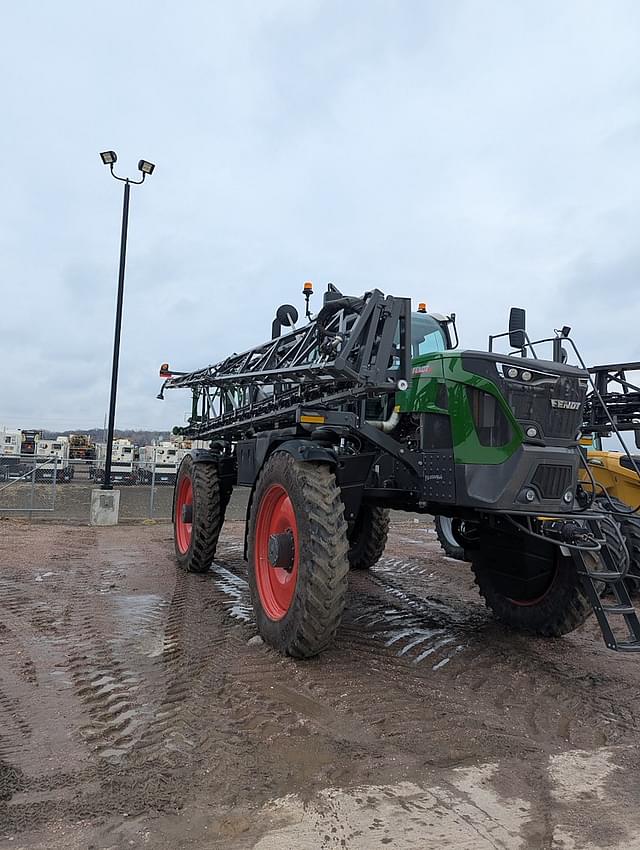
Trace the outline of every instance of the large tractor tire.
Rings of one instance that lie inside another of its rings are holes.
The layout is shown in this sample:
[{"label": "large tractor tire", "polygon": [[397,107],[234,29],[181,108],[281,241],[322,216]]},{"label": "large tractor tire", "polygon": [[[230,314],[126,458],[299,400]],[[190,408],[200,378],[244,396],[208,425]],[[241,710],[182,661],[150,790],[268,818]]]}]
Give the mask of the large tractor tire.
[{"label": "large tractor tire", "polygon": [[441,547],[447,556],[456,560],[466,561],[465,552],[464,548],[460,544],[455,534],[456,528],[460,521],[454,518],[437,515],[434,519],[435,530]]},{"label": "large tractor tire", "polygon": [[216,464],[203,462],[195,463],[191,455],[186,455],[179,468],[174,493],[174,543],[177,562],[181,568],[189,572],[204,573],[208,571],[214,558],[219,535],[224,519],[217,468]]},{"label": "large tractor tire", "polygon": [[[472,552],[472,567],[479,590],[487,605],[500,620],[512,628],[528,633],[557,638],[579,628],[593,611],[585,593],[573,557],[563,556],[558,546],[532,538],[519,538],[520,548],[515,545],[510,559],[507,546],[493,551],[484,536],[484,545]],[[601,520],[601,531],[614,558],[615,563],[621,563],[625,557],[624,546],[611,520]],[[596,552],[587,554],[589,571],[607,570],[601,554]],[[525,571],[535,578],[527,580],[518,578]],[[527,549],[522,548],[525,541]]]},{"label": "large tractor tire", "polygon": [[620,513],[613,513],[612,517],[618,524],[622,533],[628,552],[630,560],[629,569],[626,580],[629,592],[636,594],[640,592],[640,516],[636,513],[628,513],[633,507],[617,499],[610,497],[610,501],[606,499],[598,499],[596,503],[597,507],[605,511],[618,510]]},{"label": "large tractor tire", "polygon": [[376,563],[383,554],[387,541],[389,526],[389,511],[384,508],[363,504],[353,527],[348,534],[349,549],[348,556],[350,568],[361,570],[368,569]]},{"label": "large tractor tire", "polygon": [[330,643],[339,625],[346,600],[348,567],[347,548],[347,527],[341,495],[333,473],[327,465],[297,461],[285,452],[275,452],[266,462],[259,476],[252,499],[248,535],[249,582],[258,631],[265,641],[282,652],[297,658],[310,657],[320,652]]}]

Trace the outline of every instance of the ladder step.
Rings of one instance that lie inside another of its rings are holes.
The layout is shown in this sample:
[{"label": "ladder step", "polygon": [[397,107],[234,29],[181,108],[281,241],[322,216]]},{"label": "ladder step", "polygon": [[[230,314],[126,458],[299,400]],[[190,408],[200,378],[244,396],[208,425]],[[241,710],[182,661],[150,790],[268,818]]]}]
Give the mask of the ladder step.
[{"label": "ladder step", "polygon": [[635,608],[631,605],[626,605],[622,604],[620,605],[603,605],[602,608],[603,611],[609,614],[620,615],[632,614],[636,613]]},{"label": "ladder step", "polygon": [[623,574],[615,571],[597,571],[593,572],[587,571],[580,571],[580,574],[588,577],[595,581],[610,582],[614,582],[623,578]]},{"label": "ladder step", "polygon": [[640,652],[640,640],[634,640],[630,641],[617,642],[617,647],[618,651],[625,652]]}]

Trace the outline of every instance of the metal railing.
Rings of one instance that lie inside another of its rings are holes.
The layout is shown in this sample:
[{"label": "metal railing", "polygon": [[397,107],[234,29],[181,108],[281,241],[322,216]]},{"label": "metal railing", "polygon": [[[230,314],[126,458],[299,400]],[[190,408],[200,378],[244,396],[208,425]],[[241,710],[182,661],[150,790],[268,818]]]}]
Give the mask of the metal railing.
[{"label": "metal railing", "polygon": [[[20,514],[32,517],[41,515],[63,520],[88,521],[91,490],[101,485],[104,474],[104,465],[94,460],[77,459],[67,460],[54,456],[40,457],[32,455],[6,456],[0,455],[0,516]],[[147,519],[171,519],[173,490],[177,467],[153,462],[120,464],[116,461],[112,466],[113,486],[120,489],[120,518],[124,521]]]}]

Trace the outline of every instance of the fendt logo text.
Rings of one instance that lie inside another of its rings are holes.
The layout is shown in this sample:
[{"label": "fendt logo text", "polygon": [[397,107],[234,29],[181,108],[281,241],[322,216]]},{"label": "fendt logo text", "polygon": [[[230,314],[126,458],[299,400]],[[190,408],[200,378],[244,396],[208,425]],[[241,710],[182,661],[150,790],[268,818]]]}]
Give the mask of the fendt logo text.
[{"label": "fendt logo text", "polygon": [[551,398],[551,406],[555,408],[571,410],[578,410],[581,406],[581,402],[577,401],[570,401],[559,399]]}]

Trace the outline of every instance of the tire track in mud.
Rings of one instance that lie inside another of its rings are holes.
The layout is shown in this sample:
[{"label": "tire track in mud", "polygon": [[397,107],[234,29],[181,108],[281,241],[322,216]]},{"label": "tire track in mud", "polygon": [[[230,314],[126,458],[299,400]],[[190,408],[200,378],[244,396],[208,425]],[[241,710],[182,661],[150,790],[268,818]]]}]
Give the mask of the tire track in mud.
[{"label": "tire track in mud", "polygon": [[[414,676],[420,677],[419,665],[429,659],[429,670],[442,668],[454,651],[460,652],[464,647],[456,643],[458,635],[450,631],[451,624],[462,619],[441,605],[437,611],[423,600],[411,600],[407,597],[398,601],[356,591],[351,593],[344,620],[331,655],[332,674],[328,677],[323,661],[319,659],[298,663],[282,658],[266,647],[258,649],[260,661],[253,676],[245,666],[238,686],[255,688],[265,714],[274,710],[264,702],[272,690],[278,694],[276,706],[277,716],[282,714],[284,705],[295,709],[301,722],[308,722],[347,743],[380,747],[379,729],[393,713],[397,727],[394,734],[400,737],[410,728],[419,728],[425,724],[424,704],[418,703],[414,712],[408,712],[400,703],[415,687]],[[246,567],[234,551],[224,550],[219,553],[230,557],[217,559],[207,580],[212,579],[219,598],[216,604],[225,606],[228,617],[244,625],[245,639],[253,630],[253,618],[246,579]],[[399,700],[371,699],[371,672],[375,666],[376,675],[392,678],[400,667],[408,681]],[[354,678],[353,668],[360,670],[355,683],[351,681],[346,692],[344,682]],[[368,577],[361,580],[370,584]],[[446,650],[448,654],[438,658]]]},{"label": "tire track in mud", "polygon": [[[342,694],[324,685],[325,675],[317,663],[299,665],[263,646],[255,649],[246,648],[251,619],[244,565],[236,560],[232,564],[220,558],[206,577],[177,573],[175,591],[168,611],[163,657],[165,668],[164,697],[154,717],[139,740],[125,758],[123,766],[139,769],[145,764],[161,764],[174,773],[186,765],[205,764],[214,758],[219,771],[225,764],[252,759],[252,746],[247,747],[246,735],[268,739],[307,722],[346,744],[379,746],[378,734],[369,728],[380,720],[379,712],[372,713],[370,699],[362,699],[363,714]],[[221,547],[221,554],[235,556],[237,552]]]},{"label": "tire track in mud", "polygon": [[[55,771],[39,775],[35,766],[16,800],[0,812],[0,824],[20,830],[27,822],[31,827],[53,816],[76,816],[84,811],[103,810],[101,779],[134,745],[143,728],[152,703],[147,698],[154,693],[153,676],[147,676],[153,666],[153,660],[141,665],[139,649],[142,634],[162,634],[162,605],[143,607],[142,616],[134,617],[134,630],[127,610],[114,617],[123,602],[144,597],[113,594],[114,577],[125,575],[122,570],[100,569],[86,555],[79,567],[48,571],[18,583],[18,593],[3,593],[4,612],[0,611],[0,621],[14,618],[17,623],[30,624],[24,642],[31,648],[45,646],[36,659],[40,675],[31,682],[39,690],[23,700],[30,708],[30,718],[38,734],[27,748],[13,734],[9,753],[3,754],[16,764],[42,759],[42,737],[52,731],[58,738],[63,737],[71,749],[75,746],[77,759],[63,759],[58,747],[58,761],[68,772]],[[63,560],[63,554],[50,559]],[[67,794],[64,788],[76,788]]]},{"label": "tire track in mud", "polygon": [[[481,604],[466,604],[458,598],[452,602],[435,593],[428,580],[433,568],[399,558],[385,558],[368,573],[351,574],[352,589],[334,652],[334,665],[350,676],[353,666],[365,662],[390,676],[402,670],[405,687],[395,684],[409,696],[421,679],[426,686],[431,679],[418,668],[427,662],[430,672],[440,670],[455,656],[465,651],[469,654],[465,666],[468,688],[495,707],[496,723],[488,722],[488,732],[532,752],[559,742],[580,746],[598,746],[631,734],[640,727],[636,713],[621,701],[593,695],[589,682],[567,692],[567,668],[550,669],[545,659],[531,661],[539,643],[546,647],[549,643],[513,634],[497,624]],[[227,597],[224,603],[233,617],[248,623],[253,623],[243,564],[234,561],[214,567],[216,583]],[[324,705],[336,705],[335,695],[313,678],[307,662],[296,666],[291,675],[298,685]],[[451,728],[451,718],[438,724],[426,719],[424,711],[402,708],[402,723],[395,734],[402,735],[412,727],[423,730],[426,722],[434,730]],[[357,694],[349,693],[349,710],[373,725],[384,723],[383,711],[373,717],[370,696],[361,702]],[[495,688],[496,671],[501,665],[510,669],[504,680],[516,676],[518,688]],[[456,709],[462,716],[473,715],[476,706],[463,704]],[[620,683],[611,682],[612,694],[620,691]],[[487,629],[490,635],[491,648],[485,648]],[[506,650],[496,655],[495,641]],[[521,726],[522,731],[511,732],[513,726]],[[535,695],[524,700],[522,692]]]},{"label": "tire track in mud", "polygon": [[[640,733],[640,689],[630,692],[622,661],[627,662],[627,671],[632,672],[633,662],[629,656],[621,657],[602,650],[602,640],[595,618],[590,618],[584,626],[572,634],[560,639],[535,637],[513,631],[497,622],[489,617],[485,634],[487,638],[472,648],[465,667],[465,682],[471,693],[489,696],[498,716],[509,717],[513,725],[520,723],[525,730],[528,738],[547,750],[552,744],[589,748],[631,741]],[[597,658],[605,664],[592,665]]]},{"label": "tire track in mud", "polygon": [[254,660],[246,650],[246,636],[234,634],[233,624],[226,615],[219,592],[209,576],[190,575],[177,571],[176,586],[169,610],[165,634],[163,698],[155,715],[136,747],[135,760],[168,759],[178,766],[182,760],[192,761],[195,752],[200,760],[207,759],[209,750],[216,750],[218,757],[236,758],[239,735],[244,728],[259,729],[264,724],[260,717],[265,706],[243,685],[265,674],[264,665],[254,665]]},{"label": "tire track in mud", "polygon": [[[83,717],[69,702],[70,683],[65,652],[73,637],[65,634],[71,571],[56,565],[56,569],[30,569],[24,572],[4,573],[0,582],[0,642],[3,662],[0,675],[4,692],[11,693],[10,699],[0,699],[1,744],[0,786],[10,786],[10,793],[0,795],[0,829],[19,830],[37,823],[55,813],[58,799],[65,795],[72,798],[83,770],[83,755],[73,739]],[[71,547],[70,558],[78,558],[82,547]],[[46,562],[57,560],[49,551]],[[54,541],[62,535],[55,530]]]},{"label": "tire track in mud", "polygon": [[[362,668],[362,676],[357,688],[338,695],[323,673],[317,676],[314,661],[295,664],[287,671],[298,690],[309,695],[316,704],[342,715],[346,712],[357,717],[360,728],[378,728],[386,723],[390,712],[396,712],[394,735],[399,737],[411,729],[423,730],[428,713],[424,703],[415,702],[416,688],[425,688],[425,702],[431,687],[431,673],[444,667],[450,659],[467,648],[469,641],[477,642],[474,632],[490,621],[488,614],[477,606],[451,605],[437,597],[427,595],[419,597],[402,589],[401,584],[390,578],[391,568],[398,568],[407,562],[400,559],[388,559],[382,572],[351,573],[351,590],[343,621],[332,654],[333,679],[353,679],[353,669]],[[230,616],[253,626],[246,576],[246,565],[230,558],[226,565],[216,561],[213,568],[215,584],[225,597],[223,601]],[[401,693],[391,700],[372,699],[367,674],[374,669],[377,676],[394,680],[394,688]],[[396,678],[400,671],[403,679],[401,684]],[[426,663],[427,671],[420,669]],[[407,705],[401,704],[406,696]]]},{"label": "tire track in mud", "polygon": [[[448,662],[449,656],[440,650],[446,647],[455,654],[465,648],[464,640],[469,630],[477,628],[477,623],[486,621],[487,617],[474,617],[472,622],[468,611],[462,612],[434,598],[418,597],[409,593],[390,579],[372,570],[361,574],[350,573],[351,590],[336,644],[343,650],[345,636],[349,644],[359,644],[384,655],[404,658],[417,666],[428,659],[434,669]],[[224,564],[221,558],[213,567],[216,585],[227,598],[223,602],[231,616],[243,622],[254,624],[254,620],[246,577],[246,565],[231,559]],[[383,592],[375,595],[377,587]]]},{"label": "tire track in mud", "polygon": [[[461,630],[467,654],[465,665],[465,683],[471,691],[489,698],[498,718],[508,718],[511,724],[521,723],[527,738],[519,738],[525,746],[535,745],[547,748],[551,741],[576,746],[599,746],[623,740],[640,731],[640,718],[628,702],[628,694],[624,681],[615,676],[600,677],[598,684],[606,685],[607,691],[593,693],[593,676],[571,673],[565,654],[568,643],[572,652],[578,649],[586,630],[561,640],[547,640],[517,633],[498,623],[482,603],[467,605],[458,597],[452,600],[443,596],[441,586],[435,594],[430,580],[435,571],[428,560],[433,554],[427,546],[422,557],[414,556],[410,559],[383,557],[370,573],[369,578],[392,596],[404,598],[412,609],[419,610],[425,605],[446,612]],[[497,676],[503,684],[516,680],[517,688],[508,684],[495,688]],[[555,652],[561,661],[550,663],[548,651]],[[469,568],[465,563],[451,561],[459,569]],[[598,632],[592,621],[590,627]],[[599,632],[595,640],[599,646]]]},{"label": "tire track in mud", "polygon": [[140,723],[141,701],[137,698],[142,679],[136,671],[130,670],[114,655],[105,634],[96,626],[92,615],[86,615],[78,625],[73,650],[69,655],[68,664],[75,690],[87,713],[87,722],[79,731],[83,739],[98,757],[116,761],[133,745],[136,726]]},{"label": "tire track in mud", "polygon": [[[20,711],[29,726],[2,724],[8,744],[0,754],[18,760],[21,750],[34,752],[32,740],[51,721],[40,707],[25,715],[23,694],[45,694],[59,680],[62,695],[72,695],[78,706],[59,726],[84,753],[84,763],[61,772],[24,778],[17,764],[0,766],[0,784],[15,801],[0,809],[0,822],[19,829],[56,818],[97,817],[126,812],[131,819],[150,811],[176,810],[199,793],[228,806],[244,804],[247,788],[254,803],[289,792],[295,782],[311,789],[353,783],[355,762],[419,771],[427,763],[448,766],[481,756],[537,753],[564,743],[599,746],[601,727],[611,718],[604,740],[631,740],[639,723],[621,674],[591,678],[563,665],[561,648],[551,661],[548,642],[519,638],[495,625],[479,602],[450,597],[443,579],[435,582],[429,558],[385,556],[372,571],[351,575],[347,610],[334,647],[316,659],[296,663],[263,645],[246,645],[255,632],[240,538],[228,535],[208,575],[189,575],[176,570],[168,556],[166,539],[144,549],[146,539],[138,534],[131,549],[109,549],[68,571],[36,583],[10,579],[2,588],[8,600],[4,630],[0,625],[0,646],[11,646],[12,658],[22,641],[33,657],[36,680],[24,683],[16,707],[12,688],[0,687],[0,721]],[[44,662],[55,658],[64,662],[53,677]],[[405,552],[392,534],[390,552]],[[21,667],[4,664],[17,682]],[[29,629],[18,637],[14,632],[22,621]],[[43,640],[52,655],[35,652]]]}]

